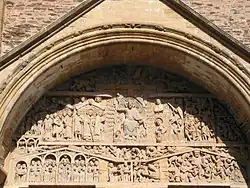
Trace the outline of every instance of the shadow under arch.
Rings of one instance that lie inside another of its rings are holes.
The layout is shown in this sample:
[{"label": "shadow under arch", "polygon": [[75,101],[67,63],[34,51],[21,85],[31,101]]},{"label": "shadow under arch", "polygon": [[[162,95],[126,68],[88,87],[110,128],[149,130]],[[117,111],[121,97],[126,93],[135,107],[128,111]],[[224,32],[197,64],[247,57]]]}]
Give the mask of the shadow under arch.
[{"label": "shadow under arch", "polygon": [[[136,64],[139,62],[146,65],[152,65],[163,68],[188,78],[193,81],[202,84],[219,98],[228,103],[239,112],[239,117],[243,120],[249,119],[249,79],[248,75],[244,73],[236,66],[234,60],[224,52],[217,49],[201,40],[181,32],[175,31],[167,28],[164,30],[155,30],[154,27],[146,25],[140,28],[126,28],[123,26],[116,26],[107,30],[103,30],[99,28],[90,29],[79,33],[74,37],[54,44],[49,48],[33,58],[24,69],[17,74],[14,74],[1,96],[2,101],[0,105],[3,110],[0,115],[1,123],[1,133],[0,131],[2,145],[6,147],[9,143],[4,139],[12,134],[22,118],[31,106],[49,89],[58,83],[68,79],[70,77],[102,66],[111,64],[128,63]],[[227,95],[230,87],[231,95]]]}]

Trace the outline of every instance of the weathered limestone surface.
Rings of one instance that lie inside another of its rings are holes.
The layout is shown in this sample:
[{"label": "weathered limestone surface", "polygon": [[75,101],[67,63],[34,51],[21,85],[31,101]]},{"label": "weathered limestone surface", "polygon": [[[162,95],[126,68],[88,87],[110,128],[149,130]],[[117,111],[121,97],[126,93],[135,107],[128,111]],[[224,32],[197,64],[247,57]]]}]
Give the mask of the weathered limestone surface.
[{"label": "weathered limestone surface", "polygon": [[[203,125],[213,125],[209,114],[205,113],[203,118],[190,116],[183,113],[188,111],[185,105],[191,101],[182,99],[189,96],[166,94],[171,83],[162,83],[159,89],[168,88],[154,96],[147,96],[154,88],[144,88],[143,82],[139,81],[140,76],[145,74],[139,68],[129,80],[138,87],[131,91],[131,83],[121,88],[123,80],[113,86],[103,86],[104,93],[92,93],[96,79],[88,78],[81,83],[75,82],[69,85],[74,88],[66,88],[67,92],[50,93],[48,99],[38,107],[48,106],[44,114],[40,114],[22,123],[19,137],[14,138],[18,147],[13,149],[29,157],[20,159],[15,155],[12,161],[11,181],[21,182],[26,186],[31,182],[50,180],[54,183],[69,183],[82,181],[96,183],[96,181],[109,183],[114,180],[122,184],[126,181],[153,183],[159,185],[163,182],[182,183],[201,180],[211,183],[231,182],[236,186],[242,187],[247,182],[247,166],[246,162],[248,149],[239,138],[243,138],[238,130],[244,127],[242,132],[249,133],[248,122],[242,123],[233,118],[227,113],[216,118],[216,130]],[[13,133],[26,113],[47,90],[70,77],[105,65],[137,63],[157,66],[179,74],[201,85],[215,94],[217,98],[228,103],[244,120],[249,119],[249,85],[250,65],[227,48],[159,1],[133,0],[107,0],[65,27],[58,28],[58,32],[50,33],[52,37],[45,40],[35,47],[20,54],[14,59],[9,60],[11,64],[1,70],[0,89],[0,158],[2,163],[9,151]],[[203,95],[197,100],[191,100],[197,107],[193,108],[199,111],[207,111],[202,108],[208,104],[210,111],[218,112],[214,108],[217,104],[208,95],[204,103]],[[40,25],[36,22],[33,30],[23,37],[15,39],[14,46],[44,26],[47,22]],[[85,173],[83,181],[79,178],[79,174],[69,175],[68,169],[73,170],[80,166],[86,168],[79,173]],[[213,172],[202,172],[200,163],[201,159],[205,164],[211,160]],[[125,156],[112,154],[113,150],[139,154],[124,161]],[[108,121],[107,114],[114,116],[110,113],[101,113],[108,109],[117,115],[113,124]],[[181,150],[174,151],[170,142],[176,139],[182,141],[179,146],[173,145]],[[104,141],[105,147],[99,148],[111,150],[102,156],[98,146]],[[233,142],[237,145],[227,153],[228,147],[223,141]],[[93,126],[86,130],[78,129],[84,122]],[[111,147],[104,138],[112,138],[117,147]],[[241,153],[244,159],[236,159],[234,153]],[[166,133],[166,127],[171,124],[175,128]],[[90,110],[86,112],[79,107],[87,105]],[[124,72],[117,72],[114,77],[122,77]],[[133,93],[145,89],[147,94]],[[49,23],[58,15],[51,14]],[[114,89],[113,93],[106,92],[109,87]],[[162,114],[168,118],[164,120],[157,115]],[[111,130],[104,130],[105,125],[110,125]],[[158,150],[154,156],[150,154],[151,150]],[[136,146],[135,150],[122,144]],[[161,168],[165,169],[165,174],[158,173]],[[152,129],[148,133],[146,125],[150,125]],[[46,7],[47,13],[55,9]],[[69,2],[72,7],[79,2]],[[135,163],[138,157],[142,159],[140,163]],[[157,83],[168,79],[164,76]],[[63,7],[63,2],[61,6],[53,1],[53,5]],[[49,146],[53,146],[53,150],[48,153]],[[143,155],[149,145],[148,154]],[[183,122],[188,123],[184,130]],[[164,99],[173,97],[174,101]],[[56,101],[50,96],[56,95]],[[6,162],[7,170],[10,163]],[[33,110],[41,112],[40,108]],[[37,146],[37,142],[44,144]],[[195,144],[188,145],[188,141]],[[233,130],[224,128],[233,127]],[[202,146],[199,142],[205,141]],[[132,100],[134,104],[128,105]],[[147,117],[145,122],[142,117]],[[35,13],[29,10],[29,14]],[[218,146],[219,150],[213,149]],[[45,5],[37,3],[42,7]],[[125,101],[124,105],[120,100]],[[113,155],[112,160],[108,159]],[[119,136],[121,132],[121,142]]]}]

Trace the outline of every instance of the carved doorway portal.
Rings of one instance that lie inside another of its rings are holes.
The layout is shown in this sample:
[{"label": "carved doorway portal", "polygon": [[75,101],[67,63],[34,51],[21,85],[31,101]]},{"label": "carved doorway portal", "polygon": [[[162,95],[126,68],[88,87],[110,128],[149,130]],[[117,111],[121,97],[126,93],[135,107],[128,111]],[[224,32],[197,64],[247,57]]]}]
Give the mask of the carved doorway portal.
[{"label": "carved doorway portal", "polygon": [[99,69],[74,77],[49,91],[32,108],[23,120],[13,138],[15,145],[9,161],[9,174],[7,182],[11,185],[26,185],[33,188],[44,187],[48,184],[57,185],[69,184],[73,187],[83,184],[93,185],[86,187],[121,185],[137,184],[144,185],[177,187],[187,185],[193,188],[202,183],[205,187],[225,187],[229,185],[245,186],[248,175],[247,163],[248,155],[247,139],[244,133],[244,127],[242,123],[236,120],[226,107],[217,100],[215,96],[208,92],[203,88],[181,77],[168,72],[162,69],[147,66],[135,65],[117,65]]}]

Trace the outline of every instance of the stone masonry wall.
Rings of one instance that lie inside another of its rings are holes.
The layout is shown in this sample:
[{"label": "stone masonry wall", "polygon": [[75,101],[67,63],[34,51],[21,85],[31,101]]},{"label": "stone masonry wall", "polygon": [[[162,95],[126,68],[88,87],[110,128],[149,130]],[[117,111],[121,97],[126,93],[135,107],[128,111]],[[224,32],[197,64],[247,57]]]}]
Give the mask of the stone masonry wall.
[{"label": "stone masonry wall", "polygon": [[80,2],[77,0],[6,0],[5,3],[4,17],[4,21],[2,37],[3,44],[2,45],[2,54],[4,54],[12,49],[22,42],[38,32],[44,27],[48,25],[65,14],[77,5]]},{"label": "stone masonry wall", "polygon": [[[30,37],[35,34],[48,25],[65,14],[80,3],[83,0],[5,0],[3,24],[2,40],[1,55],[3,55]],[[210,20],[222,29],[243,43],[250,47],[250,0],[184,0],[182,1],[205,17]]]},{"label": "stone masonry wall", "polygon": [[244,44],[250,47],[250,0],[183,0],[183,2],[190,6],[193,9],[211,21],[216,25]]}]

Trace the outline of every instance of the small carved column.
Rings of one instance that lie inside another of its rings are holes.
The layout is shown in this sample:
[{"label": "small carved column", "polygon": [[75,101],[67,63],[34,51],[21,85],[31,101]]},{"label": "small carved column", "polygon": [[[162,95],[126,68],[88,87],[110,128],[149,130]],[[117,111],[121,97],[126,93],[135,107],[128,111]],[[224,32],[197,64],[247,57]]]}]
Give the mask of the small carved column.
[{"label": "small carved column", "polygon": [[108,162],[104,161],[101,160],[99,166],[100,170],[99,177],[99,182],[107,182],[108,180]]},{"label": "small carved column", "polygon": [[168,177],[168,164],[167,166],[168,162],[168,159],[164,159],[160,160],[160,182],[163,183],[169,182]]},{"label": "small carved column", "polygon": [[130,176],[131,182],[134,182],[134,175],[133,177],[134,173],[134,169],[133,168],[134,162],[131,162],[130,167]]}]

